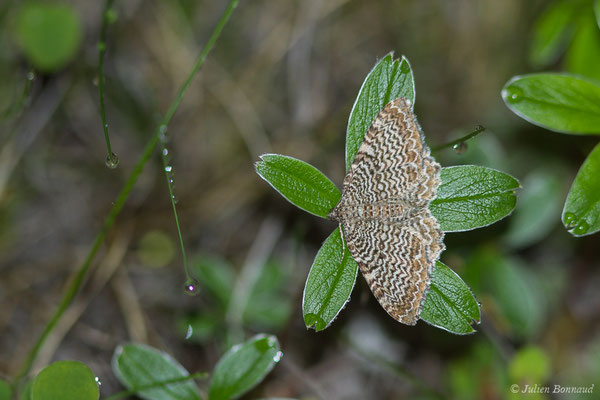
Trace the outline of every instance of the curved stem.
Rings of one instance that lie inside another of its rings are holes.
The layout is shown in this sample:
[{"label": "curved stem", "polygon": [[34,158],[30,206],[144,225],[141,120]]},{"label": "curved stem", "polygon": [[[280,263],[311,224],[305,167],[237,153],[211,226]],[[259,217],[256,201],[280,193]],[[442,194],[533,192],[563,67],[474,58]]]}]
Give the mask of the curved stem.
[{"label": "curved stem", "polygon": [[104,93],[104,75],[103,71],[104,67],[104,57],[106,50],[106,39],[108,26],[111,22],[109,16],[109,12],[115,0],[106,0],[103,11],[103,15],[99,41],[98,44],[98,87],[100,103],[100,111],[102,122],[107,148],[108,155],[107,160],[115,162],[114,161],[108,130],[108,125],[105,112]]},{"label": "curved stem", "polygon": [[484,131],[485,129],[486,128],[481,125],[476,126],[476,130],[460,138],[448,143],[442,145],[436,146],[431,148],[432,151],[438,151],[447,148],[455,146],[467,141],[478,135],[480,133]]}]

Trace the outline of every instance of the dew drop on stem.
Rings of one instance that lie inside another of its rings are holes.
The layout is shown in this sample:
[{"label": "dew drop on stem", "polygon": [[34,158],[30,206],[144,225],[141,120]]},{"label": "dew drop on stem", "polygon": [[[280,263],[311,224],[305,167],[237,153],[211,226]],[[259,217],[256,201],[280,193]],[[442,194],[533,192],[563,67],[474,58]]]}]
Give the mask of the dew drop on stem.
[{"label": "dew drop on stem", "polygon": [[105,164],[108,168],[113,169],[114,169],[118,166],[119,162],[119,158],[117,157],[115,153],[111,153],[111,155],[109,155],[106,157]]},{"label": "dew drop on stem", "polygon": [[458,154],[462,154],[466,152],[468,148],[468,146],[466,142],[462,141],[461,142],[454,145],[453,148],[454,152]]},{"label": "dew drop on stem", "polygon": [[199,294],[200,290],[199,282],[194,279],[189,279],[185,280],[184,287],[184,291],[187,295],[191,296],[195,296]]}]

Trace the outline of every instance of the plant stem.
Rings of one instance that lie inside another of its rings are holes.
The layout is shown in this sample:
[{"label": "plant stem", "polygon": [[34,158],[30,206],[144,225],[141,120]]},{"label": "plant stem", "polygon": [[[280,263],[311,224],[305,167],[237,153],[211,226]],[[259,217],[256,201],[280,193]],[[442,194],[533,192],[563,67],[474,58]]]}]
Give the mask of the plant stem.
[{"label": "plant stem", "polygon": [[138,178],[160,139],[161,133],[165,132],[167,126],[176,111],[192,81],[193,77],[201,68],[229,19],[239,0],[231,0],[227,8],[195,63],[189,75],[180,88],[176,96],[162,120],[155,133],[148,141],[141,156],[115,201],[105,220],[102,228],[95,239],[89,253],[72,281],[67,288],[62,300],[25,359],[13,382],[13,387],[18,388],[24,378],[28,375],[39,352],[46,339],[58,322],[77,293],[90,266],[105,239],[108,232],[114,223]]},{"label": "plant stem", "polygon": [[163,165],[163,169],[165,176],[169,193],[169,196],[171,203],[179,241],[183,264],[187,282],[188,282],[192,279],[189,272],[186,253],[178,217],[173,186],[172,179],[173,174],[171,165],[169,165],[167,157],[168,155],[168,151],[166,147],[161,140],[161,156]]},{"label": "plant stem", "polygon": [[455,146],[467,141],[478,135],[480,133],[484,131],[485,129],[486,128],[481,125],[477,125],[476,130],[458,139],[448,143],[442,145],[436,146],[431,148],[432,151],[438,151],[447,148]]},{"label": "plant stem", "polygon": [[129,396],[134,395],[144,390],[152,389],[164,386],[175,383],[184,382],[193,379],[200,379],[204,378],[208,376],[208,374],[203,372],[196,372],[198,373],[191,374],[187,376],[174,378],[162,381],[152,383],[152,384],[142,386],[129,390],[119,392],[109,396],[102,400],[117,400]]},{"label": "plant stem", "polygon": [[100,104],[100,111],[102,122],[107,148],[108,155],[107,160],[113,162],[114,160],[108,130],[108,125],[105,112],[104,93],[104,75],[103,71],[104,67],[104,57],[106,50],[106,39],[108,26],[111,22],[108,14],[115,0],[106,0],[103,11],[103,15],[99,41],[98,44],[98,85]]}]

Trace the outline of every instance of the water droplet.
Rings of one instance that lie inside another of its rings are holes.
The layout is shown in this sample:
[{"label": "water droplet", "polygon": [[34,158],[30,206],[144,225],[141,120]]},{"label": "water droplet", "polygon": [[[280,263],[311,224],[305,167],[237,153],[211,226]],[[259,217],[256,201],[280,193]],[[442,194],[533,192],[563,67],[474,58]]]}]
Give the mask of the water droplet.
[{"label": "water droplet", "polygon": [[27,73],[27,78],[29,81],[33,81],[35,78],[35,73],[31,71]]},{"label": "water droplet", "polygon": [[167,126],[163,124],[159,126],[159,138],[162,143],[167,143],[169,139],[167,133]]},{"label": "water droplet", "polygon": [[163,156],[167,156],[169,152],[167,148],[164,148],[162,152]]},{"label": "water droplet", "polygon": [[189,340],[193,333],[193,329],[191,325],[189,323],[186,331],[185,340]]},{"label": "water droplet", "polygon": [[458,154],[462,154],[466,152],[468,148],[468,146],[466,142],[462,141],[461,142],[454,145],[453,148],[454,152]]},{"label": "water droplet", "polygon": [[97,87],[99,84],[99,80],[98,76],[95,76],[92,81],[92,84]]},{"label": "water droplet", "polygon": [[589,228],[589,224],[584,220],[583,220],[573,229],[573,233],[577,235],[583,235],[588,232]]},{"label": "water droplet", "polygon": [[184,290],[187,295],[194,296],[198,295],[200,291],[200,287],[198,282],[190,277],[184,284]]},{"label": "water droplet", "polygon": [[275,362],[279,362],[281,359],[283,355],[283,352],[281,351],[279,351],[274,355],[273,360]]},{"label": "water droplet", "polygon": [[98,386],[101,386],[102,384],[102,383],[97,375],[94,379]]},{"label": "water droplet", "polygon": [[514,104],[520,102],[523,98],[523,92],[521,88],[515,86],[511,86],[505,89],[505,97],[509,103]]},{"label": "water droplet", "polygon": [[568,212],[564,214],[563,219],[564,224],[567,229],[569,229],[577,225],[578,219],[575,214],[571,213],[572,212]]},{"label": "water droplet", "polygon": [[164,170],[166,170],[164,171],[168,173],[172,172],[172,167],[171,165],[167,165],[168,166],[165,166]]},{"label": "water droplet", "polygon": [[107,130],[109,126],[109,124],[107,123],[105,123],[104,126]]},{"label": "water droplet", "polygon": [[113,169],[114,169],[118,166],[119,162],[119,159],[115,153],[111,153],[111,155],[109,155],[106,157],[105,164],[108,168]]}]

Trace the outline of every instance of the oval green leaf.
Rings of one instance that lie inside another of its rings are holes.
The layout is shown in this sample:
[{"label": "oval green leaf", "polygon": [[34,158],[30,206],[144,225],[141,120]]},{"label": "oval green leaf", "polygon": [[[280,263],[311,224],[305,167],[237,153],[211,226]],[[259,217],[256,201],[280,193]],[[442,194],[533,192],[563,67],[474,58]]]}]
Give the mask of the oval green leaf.
[{"label": "oval green leaf", "polygon": [[591,234],[600,231],[600,143],[590,153],[578,172],[570,190],[563,210],[562,219],[563,223],[572,235],[577,237]]},{"label": "oval green leaf", "polygon": [[66,5],[41,2],[26,2],[17,15],[15,28],[15,34],[17,42],[26,56],[36,69],[49,72],[57,71],[73,58],[81,40],[81,26],[79,18],[72,8]]},{"label": "oval green leaf", "polygon": [[519,202],[509,222],[509,227],[504,236],[505,243],[514,248],[524,248],[533,244],[547,236],[557,223],[557,216],[560,212],[563,199],[563,190],[561,182],[556,172],[546,164],[545,168],[541,168],[527,175],[523,182],[523,188],[519,193]]},{"label": "oval green leaf", "polygon": [[442,230],[446,232],[466,231],[489,225],[509,215],[516,205],[516,199],[515,190],[520,187],[519,182],[511,176],[502,172],[489,168],[471,165],[442,168],[441,173],[442,182],[437,191],[437,197],[430,204],[431,211],[440,224]]},{"label": "oval green leaf", "polygon": [[259,383],[272,369],[276,363],[280,360],[282,355],[279,344],[275,336],[260,334],[241,344],[234,346],[217,363],[210,385],[209,394],[209,400],[226,400],[239,397]]},{"label": "oval green leaf", "polygon": [[256,172],[286,199],[298,207],[312,214],[325,218],[340,200],[341,194],[338,188],[319,170],[305,162],[292,157],[275,154],[265,154],[259,157],[263,160],[255,164]]},{"label": "oval green leaf", "polygon": [[66,400],[96,400],[100,398],[99,389],[93,373],[87,365],[77,361],[70,361],[66,360],[52,363],[43,369],[37,376],[33,384],[31,395],[32,399],[39,400],[53,400],[57,399]]},{"label": "oval green leaf", "polygon": [[545,66],[554,61],[564,49],[572,32],[571,28],[574,10],[574,4],[569,1],[556,1],[548,7],[536,22],[533,33],[533,39],[530,51],[530,62],[537,68]]},{"label": "oval green leaf", "polygon": [[502,97],[509,109],[522,118],[536,125],[558,132],[573,134],[600,134],[600,86],[581,78],[566,74],[545,73],[513,77],[505,86],[502,91]]},{"label": "oval green leaf", "polygon": [[387,103],[396,98],[405,97],[414,104],[415,96],[414,79],[410,65],[407,59],[403,56],[401,60],[393,60],[393,53],[389,53],[376,64],[366,77],[351,111],[348,123],[346,139],[346,171],[350,168],[360,145],[363,141],[366,132],[376,116]]},{"label": "oval green leaf", "polygon": [[456,334],[467,334],[475,332],[471,324],[474,322],[479,323],[480,319],[480,310],[479,305],[473,294],[469,288],[456,273],[444,264],[439,261],[437,261],[433,269],[430,288],[427,294],[423,308],[420,314],[420,318],[426,322],[434,326]]},{"label": "oval green leaf", "polygon": [[305,323],[308,328],[314,327],[316,331],[320,331],[328,327],[348,301],[356,280],[358,266],[350,254],[348,249],[343,247],[339,226],[325,241],[318,252],[308,275],[303,295],[303,314]]},{"label": "oval green leaf", "polygon": [[[115,375],[124,386],[135,392],[138,397],[148,400],[197,400],[201,398],[197,387],[192,380],[178,381],[180,379],[184,379],[189,375],[188,371],[169,355],[149,346],[138,344],[126,344],[115,349],[112,361],[112,368]],[[169,382],[174,380],[178,382],[163,384],[159,382]]]}]

